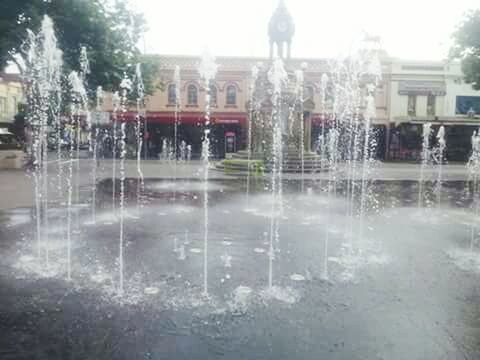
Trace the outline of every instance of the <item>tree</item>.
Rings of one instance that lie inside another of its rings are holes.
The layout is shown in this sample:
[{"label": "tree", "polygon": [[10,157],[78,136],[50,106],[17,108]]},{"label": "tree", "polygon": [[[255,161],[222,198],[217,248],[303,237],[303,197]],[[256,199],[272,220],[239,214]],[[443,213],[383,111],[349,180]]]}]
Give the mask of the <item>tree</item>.
[{"label": "tree", "polygon": [[480,90],[480,10],[476,10],[468,13],[454,34],[454,39],[455,43],[451,50],[451,57],[462,59],[462,69],[465,75],[466,82],[471,83],[474,89]]},{"label": "tree", "polygon": [[[137,47],[138,41],[145,29],[145,22],[142,15],[131,11],[128,6],[128,0],[0,0],[0,67],[4,67],[9,61],[15,61],[15,55],[19,53],[22,42],[25,38],[27,28],[37,32],[45,13],[53,19],[56,29],[59,45],[63,52],[65,71],[78,70],[81,47],[86,47],[90,63],[91,72],[87,79],[91,90],[101,85],[106,91],[116,89],[125,72],[132,73],[135,63],[140,61],[140,53]],[[145,72],[145,77],[149,76],[149,72]]]}]

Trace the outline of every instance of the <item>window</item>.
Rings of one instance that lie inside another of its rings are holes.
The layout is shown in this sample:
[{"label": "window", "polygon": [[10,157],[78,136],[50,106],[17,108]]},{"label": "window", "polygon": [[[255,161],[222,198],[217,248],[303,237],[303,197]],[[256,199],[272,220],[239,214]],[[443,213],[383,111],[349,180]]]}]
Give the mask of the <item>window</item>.
[{"label": "window", "polygon": [[198,105],[198,91],[196,86],[192,84],[188,86],[188,105]]},{"label": "window", "polygon": [[427,116],[435,116],[436,114],[436,96],[430,94],[427,98]]},{"label": "window", "polygon": [[217,104],[217,89],[214,85],[210,85],[210,103],[212,106],[216,106]]},{"label": "window", "polygon": [[16,115],[18,111],[18,105],[16,96],[12,96],[11,100],[12,110],[12,114]]},{"label": "window", "polygon": [[0,120],[5,120],[7,116],[7,99],[4,97],[0,97]]},{"label": "window", "polygon": [[467,115],[472,113],[475,114],[480,114],[480,96],[457,96],[456,101],[456,114],[459,115]]},{"label": "window", "polygon": [[407,108],[408,116],[416,116],[416,105],[417,99],[416,95],[408,95],[408,106]]},{"label": "window", "polygon": [[229,105],[236,105],[237,103],[237,92],[235,86],[231,85],[227,87],[227,95],[226,104]]},{"label": "window", "polygon": [[176,104],[177,99],[176,98],[176,85],[174,84],[170,84],[168,87],[168,104],[172,105]]}]

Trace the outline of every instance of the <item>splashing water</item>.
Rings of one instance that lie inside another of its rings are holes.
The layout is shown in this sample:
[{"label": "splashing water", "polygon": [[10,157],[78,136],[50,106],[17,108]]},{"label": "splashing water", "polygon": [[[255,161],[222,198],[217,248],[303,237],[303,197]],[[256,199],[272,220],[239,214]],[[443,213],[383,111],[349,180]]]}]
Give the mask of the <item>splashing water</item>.
[{"label": "splashing water", "polygon": [[418,204],[418,208],[421,208],[423,205],[423,201],[424,193],[423,195],[424,185],[424,175],[426,166],[429,164],[431,157],[430,143],[430,139],[432,131],[431,127],[431,123],[427,123],[423,125],[422,142],[421,165],[419,183]]},{"label": "splashing water", "polygon": [[252,123],[256,115],[257,108],[259,105],[256,101],[255,97],[256,83],[258,79],[259,73],[259,68],[256,64],[252,67],[251,76],[252,76],[250,88],[250,118],[248,122],[248,133],[247,156],[248,163],[247,182],[246,194],[247,200],[247,208],[249,208],[250,185],[250,181],[251,173],[250,165],[252,154]]},{"label": "splashing water", "polygon": [[180,160],[180,161],[185,162],[187,161],[187,145],[185,141],[183,139],[180,144],[179,148],[180,156],[179,154]]},{"label": "splashing water", "polygon": [[211,99],[210,92],[210,86],[216,75],[218,67],[213,56],[207,51],[205,51],[198,69],[200,76],[204,80],[206,92],[205,111],[205,124],[204,137],[202,147],[202,155],[204,166],[204,280],[204,285],[203,292],[205,296],[208,296],[208,232],[209,228],[208,219],[208,189],[209,171],[210,163],[209,165],[210,149],[210,115],[211,111],[210,104]]},{"label": "splashing water", "polygon": [[113,138],[112,145],[112,207],[115,211],[116,203],[116,180],[117,148],[117,130],[118,113],[120,106],[121,101],[120,96],[118,92],[114,92],[112,97],[113,109],[113,117],[112,140]]},{"label": "splashing water", "polygon": [[436,137],[437,139],[438,145],[435,150],[435,157],[438,165],[437,178],[435,189],[436,196],[437,200],[437,206],[441,206],[441,195],[443,183],[443,165],[446,147],[445,130],[444,126],[440,126]]},{"label": "splashing water", "polygon": [[[330,217],[331,211],[331,197],[337,186],[336,175],[337,168],[338,146],[339,134],[338,130],[334,128],[328,134],[328,142],[327,140],[328,148],[328,174],[327,197],[327,223],[330,223],[331,219]],[[328,250],[330,233],[330,229],[326,226],[325,234],[324,249],[323,268],[322,279],[328,279]]]},{"label": "splashing water", "polygon": [[[57,128],[57,138],[59,129],[59,113],[61,106],[61,73],[63,64],[62,53],[58,48],[52,20],[46,15],[42,21],[40,33],[36,34],[27,29],[27,39],[22,49],[23,51],[21,72],[25,83],[25,92],[29,111],[27,121],[32,131],[31,141],[28,151],[33,169],[35,200],[37,249],[39,261],[42,255],[42,244],[45,249],[45,265],[49,268],[49,249],[48,242],[49,234],[48,199],[48,144],[49,126],[52,125]],[[57,186],[61,188],[61,178],[57,178]],[[59,172],[64,171],[59,168]]]},{"label": "splashing water", "polygon": [[142,205],[142,195],[144,192],[145,183],[144,185],[144,177],[142,167],[141,153],[143,145],[143,139],[141,125],[142,112],[142,108],[145,102],[145,88],[144,86],[141,68],[141,64],[136,64],[135,79],[137,94],[137,98],[136,105],[137,103],[136,126],[137,150],[137,172],[138,176],[137,183],[137,211],[140,215],[140,209]]},{"label": "splashing water", "polygon": [[77,72],[74,71],[69,74],[69,82],[71,86],[72,110],[71,120],[70,123],[72,131],[70,140],[69,155],[69,161],[67,183],[68,190],[67,211],[67,280],[72,280],[72,274],[71,257],[72,243],[71,239],[72,233],[72,212],[73,190],[73,183],[72,185],[73,175],[74,149],[74,144],[73,140],[74,134],[74,126],[78,127],[82,113],[83,103],[85,100],[86,95],[84,86],[81,82]]},{"label": "splashing water", "polygon": [[[119,247],[119,258],[118,262],[119,268],[119,293],[121,296],[124,292],[124,229],[125,207],[125,168],[126,146],[126,141],[125,122],[121,121],[120,146],[120,200],[120,224]],[[121,111],[122,117],[127,111],[128,94],[132,87],[132,81],[125,75],[120,85],[121,91]]]},{"label": "splashing water", "polygon": [[283,207],[282,200],[282,175],[283,152],[282,130],[285,126],[286,120],[282,111],[282,94],[283,88],[288,84],[288,75],[284,67],[282,59],[276,59],[273,64],[268,74],[268,78],[273,87],[272,101],[273,107],[272,114],[273,136],[271,168],[271,198],[270,236],[268,256],[269,261],[268,280],[268,288],[273,289],[273,263],[275,255],[274,242],[279,242],[279,226],[281,211]]},{"label": "splashing water", "polygon": [[296,101],[296,106],[298,106],[300,114],[300,138],[299,145],[300,149],[301,165],[301,189],[302,193],[304,192],[305,178],[305,129],[304,106],[304,73],[308,66],[306,63],[302,63],[302,69],[295,72],[296,81],[295,86]]},{"label": "splashing water", "polygon": [[[92,223],[95,224],[96,222],[96,199],[97,185],[98,155],[98,145],[100,134],[100,129],[98,128],[92,129],[93,134],[91,138],[91,145],[93,154],[93,158],[92,177]],[[102,87],[98,85],[96,92],[96,111],[100,113],[104,95]]]},{"label": "splashing water", "polygon": [[[478,181],[478,177],[480,170],[480,135],[478,131],[474,131],[472,137],[471,136],[472,153],[467,163],[467,168],[469,176],[469,180],[472,184],[472,207],[476,218],[478,217],[479,209],[479,200]],[[477,222],[473,221],[470,226],[470,252],[472,252],[476,241],[476,236],[477,228],[476,223]]]}]

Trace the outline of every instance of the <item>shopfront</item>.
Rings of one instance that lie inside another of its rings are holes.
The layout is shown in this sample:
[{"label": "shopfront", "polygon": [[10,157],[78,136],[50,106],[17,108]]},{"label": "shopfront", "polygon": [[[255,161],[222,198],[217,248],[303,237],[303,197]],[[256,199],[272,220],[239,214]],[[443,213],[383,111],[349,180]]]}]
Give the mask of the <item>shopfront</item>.
[{"label": "shopfront", "polygon": [[[198,159],[201,157],[203,140],[205,127],[205,114],[196,112],[175,114],[171,112],[147,112],[145,119],[142,119],[142,131],[144,135],[144,148],[142,151],[145,157],[152,158],[160,158],[166,143],[173,148],[175,133],[175,122],[177,125],[177,141],[178,147],[183,141],[192,148],[192,159]],[[227,137],[234,137],[235,147],[235,151],[243,149],[246,143],[246,129],[247,118],[246,114],[215,113],[210,117],[211,137],[211,157],[219,159],[225,158]],[[132,113],[127,113],[122,115],[122,120],[134,124],[136,120],[136,114]]]}]

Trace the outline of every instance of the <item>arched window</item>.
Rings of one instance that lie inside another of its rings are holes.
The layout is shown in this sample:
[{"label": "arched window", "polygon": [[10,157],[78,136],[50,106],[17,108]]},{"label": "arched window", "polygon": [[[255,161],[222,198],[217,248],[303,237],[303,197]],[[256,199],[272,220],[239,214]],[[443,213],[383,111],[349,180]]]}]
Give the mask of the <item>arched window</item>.
[{"label": "arched window", "polygon": [[198,105],[198,91],[196,86],[192,84],[188,86],[188,105]]},{"label": "arched window", "polygon": [[176,85],[174,84],[170,84],[168,87],[168,104],[173,105],[171,104],[176,104]]},{"label": "arched window", "polygon": [[217,89],[215,85],[210,85],[210,103],[212,106],[216,106],[217,104]]},{"label": "arched window", "polygon": [[226,98],[226,104],[229,105],[236,105],[237,103],[237,91],[235,86],[231,85],[227,87]]}]

